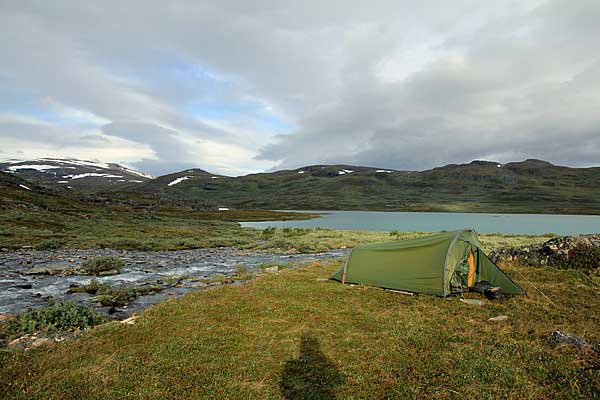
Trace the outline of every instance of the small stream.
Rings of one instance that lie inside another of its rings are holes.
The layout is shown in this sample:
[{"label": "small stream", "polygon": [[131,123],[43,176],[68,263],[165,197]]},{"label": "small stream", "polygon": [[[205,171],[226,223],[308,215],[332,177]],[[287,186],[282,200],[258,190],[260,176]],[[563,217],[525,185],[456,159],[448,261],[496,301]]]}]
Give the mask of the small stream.
[{"label": "small stream", "polygon": [[[167,299],[180,296],[191,291],[213,286],[199,284],[198,279],[211,277],[217,274],[233,275],[241,265],[251,271],[257,271],[264,263],[305,264],[317,261],[345,257],[349,250],[334,250],[324,253],[302,254],[282,254],[239,250],[234,248],[219,248],[156,252],[104,250],[73,250],[39,251],[30,250],[0,253],[0,313],[11,313],[16,314],[32,308],[48,305],[50,301],[72,301],[93,307],[99,312],[110,314],[116,318],[125,318],[134,312]],[[85,293],[67,293],[69,288],[88,284],[94,277],[89,275],[29,275],[25,273],[32,268],[54,264],[69,265],[76,269],[84,260],[107,255],[120,257],[125,263],[120,274],[95,278],[100,282],[117,287],[143,287],[149,285],[160,285],[162,290],[158,293],[139,297],[133,302],[123,307],[103,307],[91,301],[92,295]],[[175,286],[172,282],[166,283],[170,278],[185,276]]]}]

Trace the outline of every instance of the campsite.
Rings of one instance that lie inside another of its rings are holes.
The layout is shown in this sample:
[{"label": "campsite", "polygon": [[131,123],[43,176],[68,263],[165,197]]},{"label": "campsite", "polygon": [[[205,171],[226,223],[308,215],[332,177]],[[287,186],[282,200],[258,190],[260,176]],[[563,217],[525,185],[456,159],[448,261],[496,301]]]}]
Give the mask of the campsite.
[{"label": "campsite", "polygon": [[456,400],[600,400],[600,111],[600,0],[372,0],[102,0],[0,0],[0,400],[400,400],[409,399]]},{"label": "campsite", "polygon": [[[354,245],[348,256],[301,265],[272,264],[261,271],[248,271],[241,280],[215,280],[203,289],[173,297],[122,321],[103,323],[74,335],[55,332],[21,341],[29,350],[0,351],[3,378],[2,395],[6,398],[62,398],[64,393],[79,398],[148,398],[394,398],[499,398],[594,398],[598,387],[598,361],[595,347],[600,339],[597,327],[599,322],[598,276],[591,270],[564,269],[544,260],[528,265],[506,257],[514,252],[503,253],[498,265],[490,261],[491,251],[501,245],[529,243],[529,254],[536,254],[538,243],[554,243],[552,238],[479,235],[470,230],[438,234],[354,233],[327,230],[311,232],[311,240],[333,240],[332,246],[350,245],[361,236],[374,244]],[[470,277],[472,286],[481,279],[502,288],[507,295],[499,301],[468,289]],[[412,257],[431,269],[386,271],[392,259],[398,266]],[[368,265],[387,267],[367,283],[360,273],[365,259]],[[452,293],[451,277],[465,281],[466,291]],[[570,242],[557,251],[557,256],[576,246]],[[448,294],[443,295],[441,281],[447,281]],[[281,228],[268,235],[287,235]],[[454,274],[444,268],[449,265],[456,267]],[[307,240],[307,234],[293,237]],[[341,273],[347,272],[342,285]]]}]

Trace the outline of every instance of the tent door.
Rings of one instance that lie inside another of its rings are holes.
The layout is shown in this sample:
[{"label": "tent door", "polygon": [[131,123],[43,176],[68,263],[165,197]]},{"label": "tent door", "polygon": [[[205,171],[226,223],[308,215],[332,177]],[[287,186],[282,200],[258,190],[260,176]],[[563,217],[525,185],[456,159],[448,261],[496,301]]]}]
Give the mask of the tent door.
[{"label": "tent door", "polygon": [[451,280],[451,288],[453,293],[464,292],[469,290],[476,283],[477,265],[476,255],[471,247],[467,256],[458,263]]}]

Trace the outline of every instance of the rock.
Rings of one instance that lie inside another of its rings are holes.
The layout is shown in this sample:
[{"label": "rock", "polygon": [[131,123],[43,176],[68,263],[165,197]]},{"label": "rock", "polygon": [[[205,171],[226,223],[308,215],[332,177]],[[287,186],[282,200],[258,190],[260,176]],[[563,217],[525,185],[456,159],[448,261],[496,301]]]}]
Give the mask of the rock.
[{"label": "rock", "polygon": [[138,316],[132,316],[124,320],[120,321],[120,323],[128,325],[132,325],[136,323],[136,320],[140,317]]},{"label": "rock", "polygon": [[10,250],[7,248],[2,248],[1,247],[0,252],[7,252]]},{"label": "rock", "polygon": [[583,246],[600,247],[600,234],[593,234],[591,235],[567,236],[553,238],[541,244],[535,244],[523,247],[503,248],[497,249],[491,252],[489,257],[493,262],[506,261],[508,262],[518,260],[527,264],[537,266],[543,265],[564,267],[568,265],[571,260],[573,249],[577,246]]},{"label": "rock", "polygon": [[16,319],[16,315],[14,314],[0,314],[0,323],[3,322],[7,322]]},{"label": "rock", "polygon": [[504,315],[498,315],[500,316],[492,317],[487,320],[493,322],[504,321],[508,320],[508,316]]},{"label": "rock", "polygon": [[264,271],[270,273],[274,273],[279,271],[279,267],[277,266],[273,266],[275,267],[269,267],[264,269]]},{"label": "rock", "polygon": [[580,337],[575,335],[558,331],[551,332],[550,339],[558,343],[562,343],[572,345],[578,348],[583,349],[583,348],[588,349],[592,349],[592,346],[586,341]]},{"label": "rock", "polygon": [[119,274],[119,270],[114,269],[112,270],[102,271],[98,273],[98,276],[106,276]]},{"label": "rock", "polygon": [[19,349],[24,350],[31,339],[28,335],[15,339],[8,343],[7,347],[10,349]]},{"label": "rock", "polygon": [[467,299],[461,298],[460,301],[466,304],[473,305],[484,306],[485,304],[485,302],[481,300],[473,299]]},{"label": "rock", "polygon": [[27,349],[40,348],[38,347],[46,346],[50,346],[54,344],[54,340],[47,338],[37,338],[31,343]]},{"label": "rock", "polygon": [[26,289],[30,289],[32,288],[32,284],[27,282],[28,283],[21,283],[14,285],[15,288]]},{"label": "rock", "polygon": [[67,263],[50,263],[46,264],[42,264],[36,265],[32,268],[25,272],[26,275],[69,275],[75,273],[73,266]]}]

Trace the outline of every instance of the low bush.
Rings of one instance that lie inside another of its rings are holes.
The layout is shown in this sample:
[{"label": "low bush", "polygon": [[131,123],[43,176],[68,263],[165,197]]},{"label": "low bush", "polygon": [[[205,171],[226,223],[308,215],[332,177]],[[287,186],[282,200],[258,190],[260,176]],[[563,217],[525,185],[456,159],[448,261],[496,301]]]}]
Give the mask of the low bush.
[{"label": "low bush", "polygon": [[84,261],[80,267],[85,271],[95,275],[99,275],[100,273],[113,270],[120,271],[124,264],[122,260],[117,257],[113,256],[103,256],[88,260]]},{"label": "low bush", "polygon": [[262,232],[262,236],[267,239],[268,239],[274,236],[277,230],[277,228],[273,227],[266,227]]},{"label": "low bush", "polygon": [[42,331],[46,332],[65,331],[88,328],[106,321],[104,316],[95,312],[92,308],[80,305],[73,302],[66,302],[64,303],[55,303],[45,307],[31,310],[20,315],[14,320],[9,322],[4,330],[4,334],[5,338],[11,338]]},{"label": "low bush", "polygon": [[577,245],[572,248],[569,254],[568,263],[568,267],[573,269],[577,269],[590,271],[600,268],[600,247],[593,246],[587,245]]},{"label": "low bush", "polygon": [[54,239],[48,239],[40,242],[35,246],[36,250],[55,250],[60,248],[64,246],[64,242],[60,240]]},{"label": "low bush", "polygon": [[290,237],[303,236],[309,233],[310,231],[309,229],[297,228],[287,228],[287,227],[282,229],[282,231],[284,235],[284,237]]},{"label": "low bush", "polygon": [[98,282],[95,278],[90,283],[81,287],[68,289],[70,293],[80,292],[95,295],[94,300],[105,306],[122,306],[135,300],[137,297],[155,293],[161,290],[160,286],[156,285],[152,285],[138,288],[118,288]]}]

